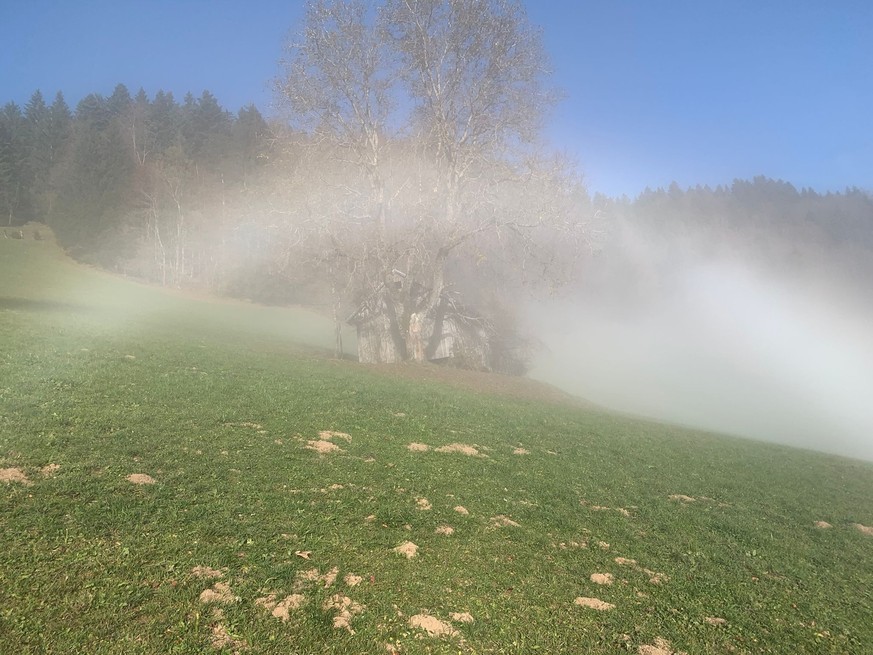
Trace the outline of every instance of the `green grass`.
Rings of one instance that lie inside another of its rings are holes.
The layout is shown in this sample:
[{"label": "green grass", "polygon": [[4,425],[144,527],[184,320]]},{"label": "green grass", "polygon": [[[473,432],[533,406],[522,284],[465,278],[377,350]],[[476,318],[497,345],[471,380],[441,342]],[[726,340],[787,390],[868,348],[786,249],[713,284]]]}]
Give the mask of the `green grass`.
[{"label": "green grass", "polygon": [[[385,643],[397,644],[401,653],[633,653],[660,637],[687,653],[864,653],[873,645],[873,541],[852,524],[873,525],[873,466],[866,463],[698,432],[538,400],[470,391],[408,374],[401,379],[323,354],[332,344],[331,323],[307,312],[201,300],[157,290],[74,265],[46,242],[0,241],[0,468],[20,468],[33,484],[0,484],[0,653],[217,653],[211,642],[216,624],[251,653],[387,653]],[[299,571],[340,572],[332,587],[312,583],[300,589],[307,602],[284,623],[253,602],[271,591],[283,598],[294,591]],[[198,596],[213,583],[191,573],[198,564],[222,570],[237,602],[222,607],[221,619]],[[474,624],[453,623],[456,637],[423,639],[408,619],[424,611],[448,623],[453,612],[470,612]],[[334,629],[325,601],[340,592],[365,608],[350,621],[355,633]],[[407,450],[409,442],[476,444],[487,457]],[[352,441],[336,440],[344,452],[322,456],[304,447],[324,429],[347,432]],[[580,595],[614,603],[615,610],[600,612],[573,604]],[[419,545],[418,557],[407,561],[391,550],[408,539]],[[152,475],[157,484],[137,487],[125,479],[131,472]],[[589,580],[591,573],[613,573],[615,584],[600,587]],[[508,516],[520,526],[492,528],[492,516]],[[364,578],[351,589],[341,579],[350,572]],[[39,473],[50,462],[61,466],[52,478]],[[656,586],[644,568],[670,578]],[[669,499],[672,493],[698,498],[691,504]],[[434,534],[442,524],[456,528],[452,536]],[[633,558],[637,567],[616,564],[615,557]],[[433,506],[425,512],[415,507],[422,496]],[[708,625],[706,617],[724,617],[726,625]],[[813,526],[820,519],[834,526],[824,531]],[[530,455],[512,454],[521,445]]]}]

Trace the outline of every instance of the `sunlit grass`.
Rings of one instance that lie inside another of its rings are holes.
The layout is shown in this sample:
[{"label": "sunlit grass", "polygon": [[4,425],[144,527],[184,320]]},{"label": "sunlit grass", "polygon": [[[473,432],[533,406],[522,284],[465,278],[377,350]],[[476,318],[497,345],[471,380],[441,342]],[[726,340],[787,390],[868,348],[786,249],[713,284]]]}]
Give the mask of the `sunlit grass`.
[{"label": "sunlit grass", "polygon": [[[331,325],[314,315],[235,303],[200,302],[80,268],[57,256],[48,243],[0,241],[0,469],[19,468],[31,483],[0,483],[0,653],[203,653],[215,647],[257,653],[386,653],[390,643],[403,653],[633,653],[661,638],[687,653],[863,653],[873,641],[873,540],[853,525],[873,525],[873,467],[865,463],[685,430],[567,406],[468,392],[435,382],[400,381],[298,345],[331,347]],[[201,602],[200,594],[219,580],[196,577],[196,565],[220,570],[236,602],[220,606]],[[278,600],[299,592],[305,603],[284,622],[254,602],[273,592]],[[420,613],[450,624],[455,635],[433,639],[409,624]],[[332,625],[339,610],[325,608],[337,593],[362,606],[350,618],[351,631]],[[343,451],[323,456],[305,447],[326,429],[349,434],[330,438]],[[432,450],[453,443],[476,445],[482,458]],[[595,597],[616,606],[603,612],[573,604],[577,597]],[[320,577],[337,568],[337,580],[300,582],[299,574],[316,568]],[[407,540],[420,547],[409,561],[391,550]],[[136,486],[125,479],[132,473],[149,474],[157,483]],[[612,586],[592,583],[593,573],[612,573]],[[411,452],[411,441],[430,445],[429,452]],[[452,613],[470,613],[473,624],[452,619]],[[362,577],[354,588],[342,580],[348,573]],[[499,515],[519,524],[495,528]],[[452,536],[435,533],[441,525],[455,528]],[[40,471],[51,463],[61,467],[49,476]]]}]

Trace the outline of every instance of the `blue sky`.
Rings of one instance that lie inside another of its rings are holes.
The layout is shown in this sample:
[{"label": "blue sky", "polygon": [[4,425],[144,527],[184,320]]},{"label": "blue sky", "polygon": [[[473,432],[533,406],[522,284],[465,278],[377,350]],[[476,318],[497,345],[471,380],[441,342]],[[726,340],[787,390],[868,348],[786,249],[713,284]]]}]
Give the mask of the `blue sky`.
[{"label": "blue sky", "polygon": [[[576,159],[592,191],[633,196],[647,186],[728,184],[734,179],[765,175],[823,191],[855,186],[873,191],[873,3],[868,0],[599,0],[564,2],[525,2],[532,22],[542,28],[557,82],[567,95],[548,122],[547,138]],[[88,92],[110,93],[119,81],[135,92],[141,85],[151,95],[160,88],[182,94],[210,89],[224,106],[234,110],[253,101],[266,115],[271,112],[270,80],[277,74],[283,44],[302,13],[303,2],[295,0],[149,0],[80,1],[2,0],[0,7],[0,101],[24,104],[37,87],[49,98],[61,89],[72,106]]]}]

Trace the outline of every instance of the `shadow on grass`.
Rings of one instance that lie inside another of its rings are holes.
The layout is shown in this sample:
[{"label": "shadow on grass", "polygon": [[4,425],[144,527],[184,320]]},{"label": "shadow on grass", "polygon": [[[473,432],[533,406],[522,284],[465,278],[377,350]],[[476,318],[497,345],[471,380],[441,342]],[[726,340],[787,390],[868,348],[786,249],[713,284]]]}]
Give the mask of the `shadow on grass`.
[{"label": "shadow on grass", "polygon": [[46,300],[40,300],[11,297],[0,297],[0,311],[6,310],[34,312],[60,312],[91,313],[99,311],[96,307],[86,305],[56,301]]}]

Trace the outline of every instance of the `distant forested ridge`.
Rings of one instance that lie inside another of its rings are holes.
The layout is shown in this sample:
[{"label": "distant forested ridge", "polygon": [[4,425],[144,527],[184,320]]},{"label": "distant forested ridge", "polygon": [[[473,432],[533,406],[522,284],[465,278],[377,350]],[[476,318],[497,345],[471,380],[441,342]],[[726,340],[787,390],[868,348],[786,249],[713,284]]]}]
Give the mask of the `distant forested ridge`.
[{"label": "distant forested ridge", "polygon": [[[69,253],[80,260],[166,286],[192,286],[269,302],[316,302],[328,281],[317,264],[330,260],[322,242],[315,247],[301,236],[311,210],[313,172],[307,169],[320,145],[311,135],[289,129],[288,121],[268,123],[253,105],[232,114],[208,91],[178,99],[162,90],[150,97],[142,90],[133,95],[120,83],[109,97],[89,94],[71,111],[60,92],[50,102],[37,90],[23,108],[8,102],[0,113],[0,223],[9,227],[36,220],[50,226]],[[630,292],[639,293],[647,278],[658,278],[659,260],[686,256],[751,258],[799,275],[835,274],[860,281],[873,279],[873,199],[868,192],[853,188],[837,193],[822,193],[763,177],[722,186],[647,190],[634,199],[579,195],[580,214],[597,216],[601,232],[591,263],[582,267],[581,276],[627,278]],[[555,257],[574,258],[569,246],[555,245]]]}]

